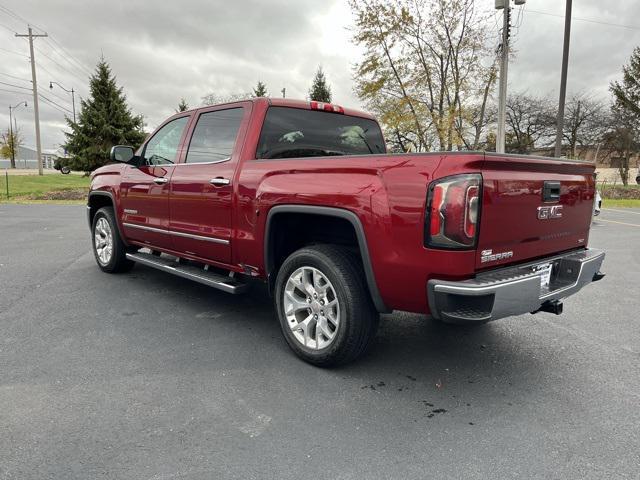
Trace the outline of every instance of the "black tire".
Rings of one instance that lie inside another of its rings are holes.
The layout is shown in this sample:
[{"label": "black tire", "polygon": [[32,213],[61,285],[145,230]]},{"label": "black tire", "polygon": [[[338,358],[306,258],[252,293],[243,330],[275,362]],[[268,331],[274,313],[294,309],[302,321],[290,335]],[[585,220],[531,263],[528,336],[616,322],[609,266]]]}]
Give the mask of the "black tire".
[{"label": "black tire", "polygon": [[67,166],[62,166],[60,172],[65,175],[70,173],[71,171],[71,169]]},{"label": "black tire", "polygon": [[[127,248],[121,238],[116,222],[114,212],[112,207],[102,207],[96,213],[93,219],[91,232],[92,234],[92,248],[96,262],[101,270],[108,273],[116,273],[127,272],[131,270],[136,263],[126,258]],[[104,219],[109,225],[112,237],[112,251],[110,257],[107,262],[103,262],[99,256],[95,241],[96,231],[96,226],[101,219]]]},{"label": "black tire", "polygon": [[[361,262],[358,256],[346,248],[332,245],[317,245],[299,249],[285,260],[278,273],[275,285],[275,306],[283,334],[291,349],[301,358],[307,362],[320,367],[330,367],[345,364],[354,360],[363,354],[371,344],[376,334],[379,321],[379,315],[374,306],[364,279],[365,277]],[[285,289],[290,276],[301,267],[309,267],[319,270],[331,283],[339,303],[340,313],[340,321],[335,331],[335,336],[329,345],[320,349],[309,348],[297,340],[288,324],[284,308],[284,299]]]}]

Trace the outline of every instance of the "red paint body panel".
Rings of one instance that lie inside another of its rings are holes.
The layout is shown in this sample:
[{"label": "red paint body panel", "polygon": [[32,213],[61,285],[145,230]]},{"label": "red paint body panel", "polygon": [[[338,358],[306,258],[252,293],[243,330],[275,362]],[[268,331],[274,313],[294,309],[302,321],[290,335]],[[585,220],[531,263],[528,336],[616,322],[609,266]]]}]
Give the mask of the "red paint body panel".
[{"label": "red paint body panel", "polygon": [[[583,247],[587,244],[595,194],[594,165],[563,161],[523,158],[489,158],[483,168],[483,206],[476,266],[480,268],[487,268],[480,261],[481,250],[491,249],[495,252],[513,251],[513,258],[491,262],[490,267],[541,257],[573,248]],[[542,199],[543,181],[561,181],[560,202],[545,203]],[[546,205],[562,205],[562,218],[542,220],[537,219],[537,208]]]},{"label": "red paint body panel", "polygon": [[[478,270],[495,267],[503,263],[517,263],[547,254],[587,246],[594,190],[592,164],[509,156],[486,156],[482,153],[443,153],[325,157],[290,159],[256,160],[256,149],[266,111],[270,105],[309,109],[309,102],[278,99],[255,99],[223,106],[244,106],[248,112],[243,121],[232,160],[221,164],[191,166],[176,164],[171,178],[167,218],[149,214],[153,222],[179,232],[230,239],[230,246],[213,251],[201,244],[199,250],[193,240],[173,239],[171,246],[160,250],[238,271],[252,270],[255,275],[266,277],[264,245],[267,215],[270,209],[279,205],[309,205],[341,208],[355,213],[363,226],[375,279],[383,301],[390,309],[429,313],[426,286],[430,278],[461,280],[473,277]],[[432,249],[424,247],[424,220],[428,186],[434,179],[463,173],[481,173],[483,181],[478,245],[476,249],[457,251]],[[536,218],[537,207],[543,205],[540,188],[545,180],[561,180],[564,217],[558,220],[541,221]],[[120,182],[126,180],[122,170],[132,167],[110,165],[95,171],[91,188],[111,191],[114,195],[119,220],[123,218]],[[513,249],[513,258],[482,265],[479,254],[483,249]],[[230,178],[231,185],[215,192],[204,182],[218,175]],[[345,114],[373,118],[360,112],[345,109]],[[185,140],[187,144],[195,123],[192,119]],[[156,211],[150,202],[147,208]]]}]

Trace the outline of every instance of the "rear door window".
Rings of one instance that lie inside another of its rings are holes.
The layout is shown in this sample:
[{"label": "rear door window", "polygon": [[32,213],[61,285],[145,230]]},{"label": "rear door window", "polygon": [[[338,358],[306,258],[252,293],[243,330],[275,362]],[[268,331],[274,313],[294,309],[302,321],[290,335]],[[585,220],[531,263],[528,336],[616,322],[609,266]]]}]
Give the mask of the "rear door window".
[{"label": "rear door window", "polygon": [[201,114],[197,122],[188,150],[185,163],[213,163],[225,161],[230,159],[234,148],[238,132],[243,115],[243,108],[231,108],[231,109],[212,111]]},{"label": "rear door window", "polygon": [[374,120],[358,117],[321,111],[281,107],[270,107],[267,112],[257,149],[256,157],[260,159],[355,155],[377,154],[387,152],[379,125]]}]

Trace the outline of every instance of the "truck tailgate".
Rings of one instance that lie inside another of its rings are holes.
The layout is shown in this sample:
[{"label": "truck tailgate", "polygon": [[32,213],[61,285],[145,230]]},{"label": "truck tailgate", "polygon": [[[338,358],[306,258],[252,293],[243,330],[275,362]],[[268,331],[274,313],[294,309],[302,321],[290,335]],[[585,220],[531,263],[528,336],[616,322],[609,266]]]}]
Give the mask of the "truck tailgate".
[{"label": "truck tailgate", "polygon": [[591,222],[595,188],[593,175],[595,168],[593,164],[581,162],[530,157],[487,155],[482,171],[483,181],[483,197],[476,262],[476,268],[480,270],[502,265],[521,262],[577,248],[586,246]]}]

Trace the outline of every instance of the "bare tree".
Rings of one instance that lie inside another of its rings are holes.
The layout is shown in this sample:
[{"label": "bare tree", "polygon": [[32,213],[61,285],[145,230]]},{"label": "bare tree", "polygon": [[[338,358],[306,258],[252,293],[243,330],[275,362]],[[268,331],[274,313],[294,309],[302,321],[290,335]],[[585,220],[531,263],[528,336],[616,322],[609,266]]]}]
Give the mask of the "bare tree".
[{"label": "bare tree", "polygon": [[548,145],[552,140],[556,123],[554,109],[546,98],[537,97],[524,93],[517,93],[509,96],[507,100],[506,132],[506,151],[511,153],[530,154],[531,150],[542,143]]},{"label": "bare tree", "polygon": [[631,158],[640,151],[640,136],[637,130],[631,126],[628,118],[624,118],[624,114],[614,109],[609,126],[602,139],[603,149],[605,152],[605,157],[609,162],[612,167],[617,167],[622,181],[625,186],[628,185],[630,168],[631,168]]},{"label": "bare tree", "polygon": [[608,110],[605,104],[589,95],[584,93],[580,93],[572,96],[567,103],[565,111],[565,115],[563,137],[566,143],[567,150],[565,155],[575,158],[580,157],[576,147],[585,147],[599,144],[607,130],[609,122],[608,115]]},{"label": "bare tree", "polygon": [[356,93],[380,118],[390,109],[404,118],[395,125],[384,124],[386,128],[402,137],[399,126],[409,127],[411,143],[421,149],[436,147],[441,150],[475,147],[479,143],[485,121],[487,101],[496,78],[495,67],[485,68],[482,60],[493,61],[493,54],[486,44],[486,18],[472,0],[349,0],[355,18],[354,41],[365,49],[364,59],[355,66]]},{"label": "bare tree", "polygon": [[253,97],[253,93],[247,93],[224,95],[219,95],[212,92],[202,97],[202,104],[206,106],[240,101],[249,99]]}]

